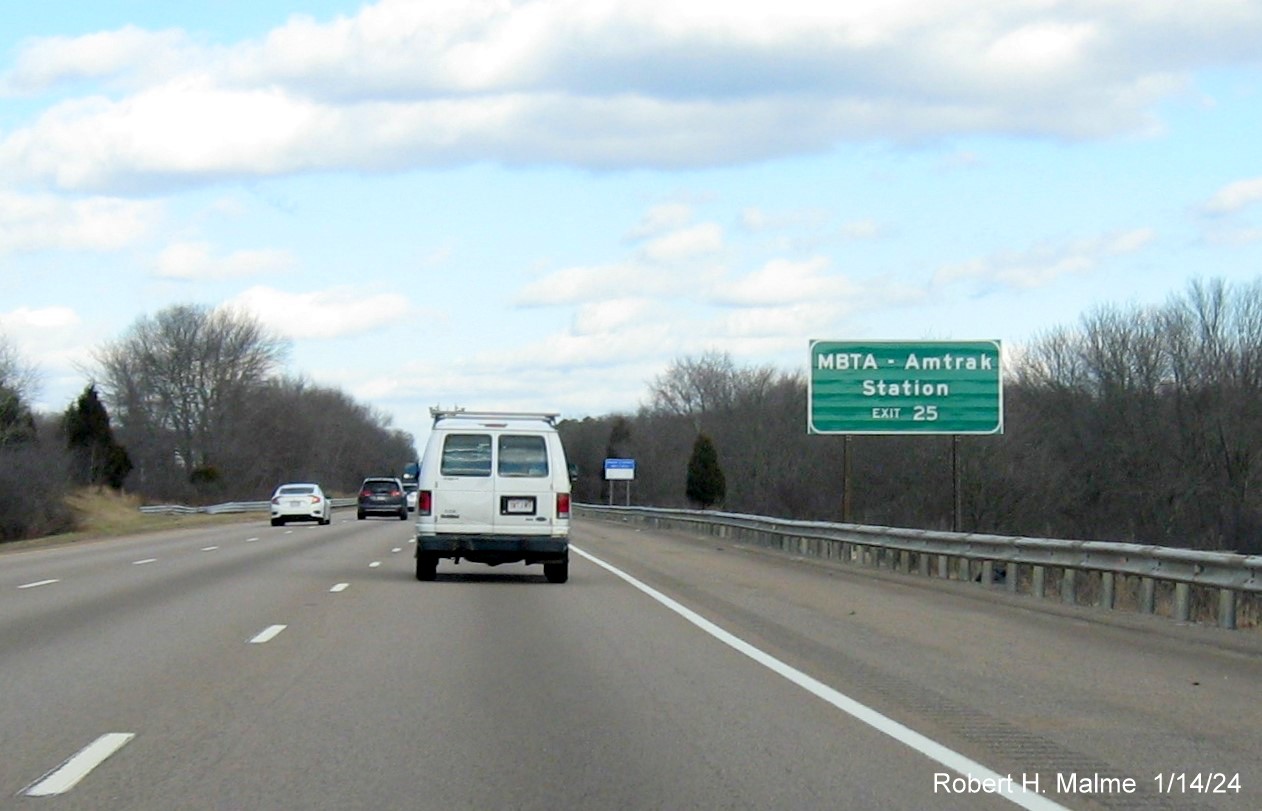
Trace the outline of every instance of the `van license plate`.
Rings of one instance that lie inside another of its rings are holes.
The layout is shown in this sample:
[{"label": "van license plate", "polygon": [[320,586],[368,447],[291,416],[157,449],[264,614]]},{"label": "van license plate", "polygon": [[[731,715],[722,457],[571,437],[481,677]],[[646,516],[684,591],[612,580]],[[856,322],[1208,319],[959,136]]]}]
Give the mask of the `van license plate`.
[{"label": "van license plate", "polygon": [[521,498],[505,498],[503,508],[504,514],[522,514],[531,515],[535,513],[535,498],[523,497]]}]

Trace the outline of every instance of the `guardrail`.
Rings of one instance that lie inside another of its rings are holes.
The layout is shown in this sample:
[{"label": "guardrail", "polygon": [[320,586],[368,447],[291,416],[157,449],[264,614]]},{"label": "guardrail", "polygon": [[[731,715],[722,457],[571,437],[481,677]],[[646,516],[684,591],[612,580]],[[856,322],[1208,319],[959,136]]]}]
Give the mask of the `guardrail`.
[{"label": "guardrail", "polygon": [[1096,594],[1092,604],[1111,609],[1118,608],[1120,579],[1137,578],[1136,607],[1140,613],[1154,614],[1159,584],[1173,584],[1171,618],[1187,623],[1191,614],[1193,586],[1217,590],[1217,624],[1223,628],[1236,628],[1239,593],[1262,594],[1262,557],[1127,543],[1063,540],[802,521],[693,510],[575,504],[576,515],[641,523],[658,528],[677,529],[775,548],[785,552],[943,578],[975,581],[987,587],[1001,581],[1015,594],[1024,583],[1032,595],[1042,598],[1055,579],[1063,602],[1076,604],[1088,585]]},{"label": "guardrail", "polygon": [[[231,502],[206,506],[162,505],[152,505],[142,506],[138,509],[145,514],[178,514],[183,515],[200,514],[217,514],[255,512],[265,512],[270,511],[270,501],[259,501],[255,502]],[[358,498],[349,498],[337,499],[330,499],[330,503],[333,508],[341,508],[357,506]]]}]

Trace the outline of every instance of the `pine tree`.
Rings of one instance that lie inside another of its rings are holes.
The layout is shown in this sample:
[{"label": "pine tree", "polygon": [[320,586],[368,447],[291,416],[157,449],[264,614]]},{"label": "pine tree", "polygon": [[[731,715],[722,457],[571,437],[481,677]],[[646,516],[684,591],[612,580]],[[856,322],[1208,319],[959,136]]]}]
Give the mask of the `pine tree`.
[{"label": "pine tree", "polygon": [[76,402],[67,408],[63,416],[62,429],[68,445],[77,462],[74,478],[82,484],[106,484],[115,489],[121,489],[124,480],[133,466],[126,451],[114,438],[108,414],[97,393],[95,384],[90,384]]},{"label": "pine tree", "polygon": [[724,474],[718,463],[717,451],[710,437],[700,433],[694,443],[692,454],[688,464],[686,486],[686,497],[704,510],[714,504],[722,502],[726,494],[726,483]]}]

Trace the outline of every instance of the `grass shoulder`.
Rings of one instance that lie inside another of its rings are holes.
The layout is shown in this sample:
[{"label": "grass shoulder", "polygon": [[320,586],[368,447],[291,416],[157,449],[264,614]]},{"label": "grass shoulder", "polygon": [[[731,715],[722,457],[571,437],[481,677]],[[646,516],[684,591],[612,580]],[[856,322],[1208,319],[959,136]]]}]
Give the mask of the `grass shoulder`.
[{"label": "grass shoulder", "polygon": [[69,532],[35,538],[0,543],[0,552],[70,544],[90,540],[189,527],[236,523],[259,519],[260,513],[245,513],[178,515],[149,515],[139,511],[144,501],[137,495],[117,492],[107,488],[82,488],[67,495],[66,502],[73,514],[75,529]]}]

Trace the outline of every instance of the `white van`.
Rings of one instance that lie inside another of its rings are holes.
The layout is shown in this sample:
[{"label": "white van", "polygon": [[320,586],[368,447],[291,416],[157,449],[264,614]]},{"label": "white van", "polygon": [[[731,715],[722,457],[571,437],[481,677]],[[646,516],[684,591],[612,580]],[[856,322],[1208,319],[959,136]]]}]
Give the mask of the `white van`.
[{"label": "white van", "polygon": [[419,468],[417,502],[416,579],[434,580],[440,557],[495,565],[512,562],[541,563],[548,581],[561,584],[568,579],[568,541],[571,493],[568,467],[556,425],[558,413],[491,412],[431,409],[434,424]]}]

